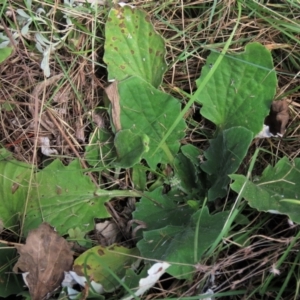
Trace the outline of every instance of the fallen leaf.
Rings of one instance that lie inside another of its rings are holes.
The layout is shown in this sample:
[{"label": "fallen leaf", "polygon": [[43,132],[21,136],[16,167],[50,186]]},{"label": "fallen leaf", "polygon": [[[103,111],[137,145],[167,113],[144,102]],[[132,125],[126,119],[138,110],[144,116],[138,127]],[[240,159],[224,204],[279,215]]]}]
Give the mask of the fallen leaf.
[{"label": "fallen leaf", "polygon": [[113,83],[108,86],[105,90],[106,93],[111,103],[112,107],[111,111],[113,123],[115,127],[116,132],[117,132],[123,128],[121,128],[120,115],[120,103],[119,105],[120,97],[118,91],[118,83],[119,82],[115,81]]},{"label": "fallen leaf", "polygon": [[50,141],[48,137],[39,137],[39,143],[41,147],[41,151],[45,156],[58,155],[58,153],[56,149],[50,148]]},{"label": "fallen leaf", "polygon": [[112,220],[105,220],[104,222],[98,223],[97,223],[95,227],[99,244],[103,246],[109,246],[117,242],[117,241],[120,237],[121,233],[120,229],[116,223]]},{"label": "fallen leaf", "polygon": [[282,135],[285,133],[287,122],[288,124],[289,118],[289,112],[288,103],[285,98],[284,100],[273,101],[271,107],[269,115],[267,116],[265,120],[265,124],[270,127],[270,132],[275,135]]},{"label": "fallen leaf", "polygon": [[66,240],[58,235],[48,223],[42,223],[38,228],[29,232],[25,245],[17,246],[16,247],[20,256],[13,269],[16,274],[20,270],[26,273],[26,281],[32,300],[40,300],[45,298],[47,294],[51,293],[59,287],[64,277],[64,271],[68,271],[71,270],[73,262],[73,254]]}]

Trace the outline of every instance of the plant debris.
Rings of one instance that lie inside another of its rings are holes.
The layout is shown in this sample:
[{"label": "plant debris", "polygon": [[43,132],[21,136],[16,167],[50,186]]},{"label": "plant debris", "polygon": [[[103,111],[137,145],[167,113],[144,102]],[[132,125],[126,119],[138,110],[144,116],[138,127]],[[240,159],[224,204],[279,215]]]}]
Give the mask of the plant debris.
[{"label": "plant debris", "polygon": [[29,232],[25,245],[17,246],[16,247],[20,256],[13,269],[14,273],[18,273],[20,269],[24,273],[23,277],[25,282],[29,289],[32,300],[40,300],[45,298],[50,293],[54,292],[60,285],[64,277],[64,271],[68,271],[71,270],[73,262],[73,254],[66,240],[58,235],[52,227],[47,223],[42,223],[38,228]]},{"label": "plant debris", "polygon": [[286,99],[283,100],[273,101],[271,107],[269,115],[266,117],[265,122],[266,125],[269,126],[270,130],[271,133],[276,136],[276,135],[281,136],[285,133],[287,124],[288,124],[289,118],[289,110],[288,103]]}]

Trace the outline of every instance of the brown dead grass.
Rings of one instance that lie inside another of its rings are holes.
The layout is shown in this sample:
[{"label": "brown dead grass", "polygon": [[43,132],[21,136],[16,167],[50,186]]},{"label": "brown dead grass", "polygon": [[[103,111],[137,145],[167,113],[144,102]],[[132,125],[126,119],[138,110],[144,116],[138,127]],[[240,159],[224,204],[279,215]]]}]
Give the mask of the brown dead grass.
[{"label": "brown dead grass", "polygon": [[[49,137],[52,148],[57,150],[61,159],[67,163],[74,157],[83,157],[84,147],[88,142],[89,136],[96,124],[92,117],[93,111],[99,106],[103,106],[103,89],[107,86],[106,71],[101,65],[103,52],[103,35],[99,29],[97,44],[92,52],[91,34],[78,31],[79,35],[77,50],[84,54],[78,54],[63,47],[56,52],[56,57],[51,59],[52,75],[63,73],[62,79],[42,89],[36,97],[32,96],[36,86],[44,83],[45,79],[40,68],[41,55],[30,46],[30,39],[21,39],[14,47],[14,54],[0,66],[0,95],[1,113],[0,144],[14,153],[16,159],[40,166],[47,160],[39,151],[38,137],[45,136]],[[211,9],[214,1],[173,1],[130,1],[148,11],[156,29],[166,40],[168,69],[162,88],[177,97],[184,103],[188,100],[179,89],[189,93],[195,91],[195,80],[199,77],[210,48],[221,50],[228,38],[236,21],[237,15],[234,0],[219,1],[215,9],[218,13],[210,19]],[[259,285],[270,272],[277,272],[272,268],[286,248],[296,229],[287,227],[286,219],[278,219],[276,234],[270,235],[273,224],[268,223],[261,229],[261,233],[253,235],[245,248],[240,247],[231,236],[226,240],[227,246],[220,250],[220,256],[212,266],[210,260],[197,267],[192,283],[177,281],[167,284],[162,280],[145,299],[153,299],[196,295],[209,281],[207,274],[215,275],[215,283],[219,286],[218,291],[245,289],[250,293],[254,286]],[[243,50],[246,43],[257,41],[272,49],[278,77],[278,98],[289,91],[293,91],[288,97],[289,102],[290,120],[287,130],[283,138],[260,141],[259,145],[274,155],[261,154],[257,162],[258,174],[269,164],[275,162],[284,155],[292,159],[299,156],[300,142],[299,136],[300,132],[299,117],[300,113],[298,63],[299,44],[291,40],[287,42],[286,37],[278,30],[262,19],[254,15],[250,16],[245,7],[245,13],[241,19],[239,28],[230,47],[230,52],[239,52]],[[194,106],[186,117],[190,125],[183,143],[191,143],[203,149],[207,148],[208,140],[213,134],[214,126],[199,116],[199,107]],[[77,20],[91,32],[93,23],[89,15],[81,14]],[[16,18],[15,11],[19,4],[15,3],[12,16],[3,21],[1,30]],[[243,169],[246,171],[256,146],[252,145]],[[99,12],[99,27],[103,27],[106,12]],[[280,272],[285,272],[289,265],[284,265]],[[5,110],[4,105],[11,106],[12,110]],[[264,217],[256,215],[256,221]],[[260,299],[253,295],[251,299]],[[198,8],[207,6],[206,10]],[[263,299],[274,299],[271,296]],[[275,8],[270,4],[269,9]]]}]

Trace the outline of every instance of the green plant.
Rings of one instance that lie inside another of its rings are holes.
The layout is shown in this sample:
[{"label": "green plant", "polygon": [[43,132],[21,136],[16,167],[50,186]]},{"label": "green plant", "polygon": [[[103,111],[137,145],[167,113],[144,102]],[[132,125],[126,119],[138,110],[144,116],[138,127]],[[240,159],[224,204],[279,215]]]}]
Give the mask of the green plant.
[{"label": "green plant", "polygon": [[[284,157],[274,167],[268,166],[259,179],[250,179],[255,158],[247,176],[235,174],[242,163],[254,138],[262,128],[276,91],[277,80],[270,51],[259,43],[248,44],[243,53],[235,54],[227,51],[234,32],[221,53],[213,49],[208,57],[200,77],[196,82],[197,89],[183,110],[180,100],[162,91],[160,85],[167,67],[164,59],[165,47],[163,39],[156,33],[144,12],[127,6],[111,8],[106,25],[106,33],[104,61],[108,67],[108,80],[117,80],[106,90],[110,103],[109,112],[112,131],[96,128],[86,149],[85,157],[91,168],[85,170],[78,159],[65,166],[58,158],[41,170],[35,170],[32,165],[18,162],[5,150],[1,148],[0,174],[1,198],[6,200],[0,211],[0,217],[6,227],[18,231],[17,224],[21,223],[20,230],[21,237],[26,237],[29,231],[45,221],[55,227],[60,235],[70,234],[70,229],[77,228],[81,238],[93,228],[95,218],[105,219],[112,216],[104,204],[116,197],[141,197],[132,218],[146,223],[146,228],[137,232],[137,248],[128,253],[150,261],[168,261],[171,265],[166,271],[175,278],[191,280],[197,265],[211,254],[217,251],[221,240],[227,237],[242,208],[241,201],[243,196],[256,210],[288,215],[295,222],[300,222],[297,214],[298,202],[299,159],[291,163]],[[184,138],[187,125],[183,115],[193,103],[202,104],[201,115],[216,125],[216,131],[204,153],[204,162],[200,161],[201,150],[192,145],[181,146],[180,140]],[[104,189],[95,186],[85,173],[89,171],[106,171],[113,170],[117,173],[121,169],[131,170],[135,189],[122,190]],[[98,267],[99,260],[90,260],[90,252],[103,254],[95,247],[82,254],[73,265],[87,278],[88,283],[99,280],[89,270]],[[230,191],[229,184],[231,179],[235,181],[230,186],[238,195],[235,203],[221,212],[210,213],[209,207],[214,200],[224,198]],[[98,277],[110,280],[98,284],[120,286],[118,279],[109,277],[117,274],[123,261],[115,264],[114,275],[103,272]],[[131,288],[127,275],[140,278],[133,270],[122,270],[120,279],[125,278],[125,283]],[[144,179],[150,174],[155,178],[151,183]],[[115,289],[110,286],[106,290],[110,292]],[[167,185],[170,191],[163,189]]]}]

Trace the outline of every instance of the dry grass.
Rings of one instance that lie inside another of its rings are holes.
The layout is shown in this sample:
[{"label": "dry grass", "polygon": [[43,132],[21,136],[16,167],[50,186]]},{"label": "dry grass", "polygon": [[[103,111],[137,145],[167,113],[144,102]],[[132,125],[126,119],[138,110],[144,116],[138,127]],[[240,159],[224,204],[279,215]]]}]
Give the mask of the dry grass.
[{"label": "dry grass", "polygon": [[[64,44],[51,56],[50,65],[52,75],[62,74],[60,79],[47,83],[40,66],[42,55],[35,50],[33,36],[21,37],[14,45],[13,55],[0,66],[0,103],[1,113],[0,144],[12,152],[17,159],[42,167],[48,160],[39,150],[39,137],[49,137],[52,148],[58,150],[58,156],[66,163],[76,156],[83,160],[84,147],[88,143],[90,134],[96,126],[107,124],[107,116],[95,119],[94,112],[99,107],[104,107],[103,90],[107,84],[105,67],[102,60],[103,53],[104,27],[108,7],[101,7],[97,12],[97,18],[89,12],[72,12],[77,24],[73,29],[73,46]],[[173,1],[129,1],[134,5],[143,8],[149,13],[156,29],[166,39],[168,69],[161,89],[174,95],[184,103],[188,100],[184,93],[192,93],[195,89],[195,80],[200,77],[202,67],[211,49],[222,50],[237,20],[236,0],[218,1]],[[217,257],[209,258],[195,270],[194,282],[188,282],[162,280],[144,299],[157,299],[171,297],[185,297],[197,295],[208,284],[208,274],[213,275],[219,292],[242,289],[251,298],[245,298],[241,295],[233,296],[229,299],[262,299],[256,288],[272,273],[276,273],[276,264],[279,258],[286,250],[298,228],[288,226],[285,218],[266,219],[265,214],[251,214],[252,221],[247,227],[241,226],[236,231],[236,235],[249,231],[243,247],[236,241],[234,236],[228,238],[220,248]],[[256,41],[262,43],[272,51],[278,77],[278,85],[277,98],[287,97],[289,102],[290,120],[286,133],[283,138],[260,141],[260,146],[272,154],[261,153],[256,164],[255,173],[259,174],[269,163],[274,164],[279,158],[286,156],[292,159],[299,157],[300,147],[300,127],[299,119],[300,107],[299,94],[300,86],[299,77],[300,55],[299,36],[292,27],[299,26],[299,8],[283,1],[269,1],[266,5],[259,4],[262,10],[257,13],[248,6],[246,1],[243,5],[243,11],[238,30],[230,47],[230,52],[241,52],[247,43]],[[184,143],[191,143],[205,150],[208,145],[208,139],[213,136],[214,126],[199,116],[199,107],[194,106],[186,117],[189,127]],[[22,2],[7,2],[7,12],[4,12],[0,29],[6,31],[14,23],[16,33],[22,29],[16,23],[17,16],[16,9],[25,7]],[[293,247],[280,271],[284,276],[277,275],[281,284],[297,254],[298,242]],[[49,22],[62,30],[67,28],[62,18],[52,13],[49,17]],[[253,143],[240,171],[245,173],[256,147]],[[47,11],[52,7],[57,11],[65,11],[58,2],[54,4],[43,4]],[[293,289],[287,288],[281,299],[293,299]],[[284,22],[290,26],[271,26],[273,20]],[[263,299],[276,299],[270,292]],[[49,37],[53,34],[50,26],[46,30]]]}]

